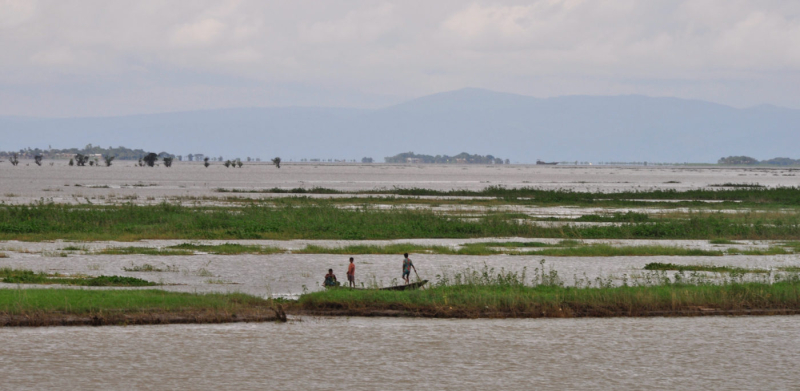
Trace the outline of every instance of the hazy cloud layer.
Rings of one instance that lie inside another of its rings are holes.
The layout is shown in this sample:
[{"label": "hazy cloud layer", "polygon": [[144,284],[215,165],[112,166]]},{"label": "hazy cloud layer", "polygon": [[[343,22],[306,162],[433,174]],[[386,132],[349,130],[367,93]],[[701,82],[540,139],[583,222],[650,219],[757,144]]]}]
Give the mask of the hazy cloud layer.
[{"label": "hazy cloud layer", "polygon": [[103,115],[235,106],[300,105],[376,107],[435,92],[471,86],[543,97],[570,94],[645,94],[704,99],[739,106],[771,103],[800,109],[800,2],[771,0],[604,1],[588,0],[497,1],[307,1],[128,1],[0,0],[0,115]]}]

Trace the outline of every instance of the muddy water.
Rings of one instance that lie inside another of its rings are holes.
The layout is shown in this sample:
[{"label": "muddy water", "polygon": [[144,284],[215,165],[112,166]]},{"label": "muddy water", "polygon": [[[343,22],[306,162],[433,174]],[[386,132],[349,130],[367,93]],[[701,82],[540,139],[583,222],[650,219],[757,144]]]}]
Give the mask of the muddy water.
[{"label": "muddy water", "polygon": [[[0,259],[0,267],[22,268],[53,273],[99,275],[126,275],[166,284],[161,289],[192,292],[241,292],[265,297],[269,295],[293,297],[307,290],[311,291],[322,290],[320,284],[328,268],[332,268],[343,282],[349,255],[314,254],[226,255],[209,254],[186,256],[109,255],[70,255],[65,257],[9,252],[10,257]],[[531,281],[536,268],[541,268],[540,261],[544,259],[546,270],[555,269],[567,285],[574,284],[575,278],[593,280],[597,278],[615,277],[618,283],[625,274],[629,277],[644,274],[643,267],[650,262],[685,264],[708,264],[754,268],[773,268],[800,265],[800,255],[691,257],[654,256],[650,257],[554,257],[529,255],[519,256],[505,255],[479,256],[415,254],[412,257],[422,279],[435,280],[439,274],[463,272],[468,267],[480,270],[486,267],[520,272],[527,267],[527,279]],[[396,285],[400,280],[402,255],[355,255],[357,286],[376,284],[382,286]],[[128,272],[123,269],[146,264],[163,269],[172,268],[173,272]],[[16,288],[17,284],[0,284],[0,288]]]},{"label": "muddy water", "polygon": [[[280,170],[268,164],[247,164],[241,169],[226,168],[218,164],[206,168],[200,163],[176,163],[172,168],[158,167],[150,168],[134,167],[132,161],[116,161],[112,167],[69,167],[65,161],[46,162],[42,167],[26,161],[15,167],[6,163],[0,165],[0,200],[9,203],[26,203],[40,199],[71,203],[140,202],[157,201],[166,197],[186,196],[190,197],[221,196],[213,190],[219,188],[262,189],[266,188],[325,187],[343,190],[357,190],[399,187],[421,187],[440,190],[455,189],[481,189],[491,185],[501,185],[509,187],[533,186],[554,189],[559,188],[586,191],[642,190],[657,188],[690,189],[729,182],[740,183],[758,183],[768,186],[790,186],[800,184],[796,169],[764,168],[745,169],[735,168],[659,167],[532,166],[518,165],[501,166],[342,164],[284,164]],[[257,194],[249,196],[261,197],[265,195]]]},{"label": "muddy water", "polygon": [[800,347],[800,324],[795,317],[717,317],[709,318],[484,320],[376,319],[305,319],[287,324],[251,324],[77,328],[0,329],[0,362],[4,389],[301,389],[436,389],[469,390],[492,389],[720,389],[741,390],[764,389],[796,389],[800,376],[796,370],[796,354]]}]

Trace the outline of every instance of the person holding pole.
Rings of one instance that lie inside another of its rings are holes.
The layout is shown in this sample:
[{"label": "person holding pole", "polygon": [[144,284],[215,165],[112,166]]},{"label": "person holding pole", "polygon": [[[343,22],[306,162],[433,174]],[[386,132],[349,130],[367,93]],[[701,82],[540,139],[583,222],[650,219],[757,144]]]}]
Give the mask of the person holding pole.
[{"label": "person holding pole", "polygon": [[408,252],[404,254],[403,267],[403,272],[402,277],[405,282],[406,286],[407,285],[409,284],[410,270],[414,268],[415,275],[417,272],[412,262],[409,258]]}]

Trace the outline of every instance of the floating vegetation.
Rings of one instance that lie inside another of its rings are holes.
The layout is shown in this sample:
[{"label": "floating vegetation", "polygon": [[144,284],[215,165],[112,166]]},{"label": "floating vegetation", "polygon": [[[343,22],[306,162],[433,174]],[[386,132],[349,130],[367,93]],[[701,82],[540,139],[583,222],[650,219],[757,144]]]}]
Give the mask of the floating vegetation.
[{"label": "floating vegetation", "polygon": [[740,244],[740,243],[727,239],[714,239],[707,241],[710,243],[708,244],[725,245],[731,245]]},{"label": "floating vegetation", "polygon": [[194,255],[194,251],[165,248],[166,249],[146,247],[113,247],[100,250],[96,252],[97,254],[112,255],[132,255],[136,254],[143,255],[166,256],[177,256]]},{"label": "floating vegetation", "polygon": [[755,183],[724,183],[722,184],[710,184],[707,186],[712,187],[720,187],[741,188],[764,188],[765,186]]},{"label": "floating vegetation", "polygon": [[283,249],[276,247],[253,245],[246,245],[234,243],[226,243],[218,245],[207,245],[191,243],[184,243],[168,247],[172,249],[198,251],[224,255],[247,254],[272,254],[286,252]]},{"label": "floating vegetation", "polygon": [[699,271],[719,273],[768,273],[770,270],[762,269],[753,269],[729,266],[701,265],[685,265],[669,263],[660,263],[658,262],[654,263],[648,263],[643,269],[652,271],[656,270],[667,271],[677,271],[681,272],[692,271]]},{"label": "floating vegetation", "polygon": [[130,267],[123,267],[123,270],[127,272],[178,272],[180,271],[178,267],[174,265],[169,265],[162,267],[158,267],[151,264],[146,263],[142,265],[133,265]]},{"label": "floating vegetation", "polygon": [[95,277],[79,275],[74,275],[50,274],[43,272],[34,272],[30,270],[22,269],[0,268],[0,277],[3,283],[28,284],[55,284],[85,286],[154,286],[159,284],[133,277],[113,276],[99,276]]}]

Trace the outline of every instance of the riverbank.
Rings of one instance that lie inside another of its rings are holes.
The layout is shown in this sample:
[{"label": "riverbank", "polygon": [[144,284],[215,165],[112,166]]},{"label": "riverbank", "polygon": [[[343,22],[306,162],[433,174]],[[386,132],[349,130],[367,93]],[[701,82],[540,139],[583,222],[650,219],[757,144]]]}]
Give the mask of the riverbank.
[{"label": "riverbank", "polygon": [[0,326],[34,326],[127,325],[205,323],[256,322],[286,320],[281,306],[271,301],[244,294],[200,294],[169,292],[158,290],[93,290],[71,289],[0,289]]},{"label": "riverbank", "polygon": [[545,318],[612,317],[685,316],[716,315],[775,315],[800,314],[800,282],[794,281],[774,283],[732,283],[717,285],[668,284],[652,286],[635,286],[584,288],[552,286],[490,285],[486,286],[470,285],[438,287],[411,291],[391,291],[338,289],[302,295],[293,309],[296,313],[333,316],[401,316],[447,318]]}]

